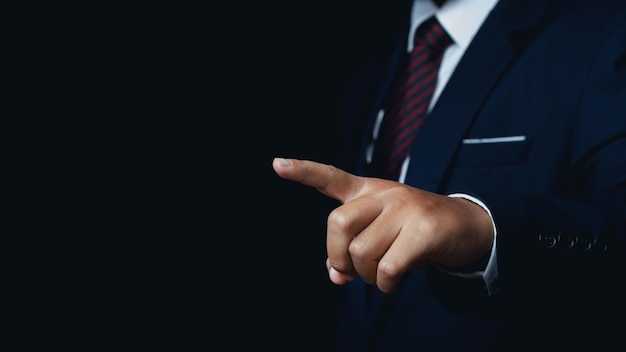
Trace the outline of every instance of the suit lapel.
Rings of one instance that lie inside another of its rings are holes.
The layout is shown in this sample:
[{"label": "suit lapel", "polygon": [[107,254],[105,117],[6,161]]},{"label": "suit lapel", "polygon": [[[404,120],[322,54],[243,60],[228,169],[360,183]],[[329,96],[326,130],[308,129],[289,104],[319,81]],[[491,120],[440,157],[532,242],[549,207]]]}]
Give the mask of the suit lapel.
[{"label": "suit lapel", "polygon": [[431,191],[441,191],[446,178],[446,171],[450,168],[453,157],[470,125],[477,115],[481,106],[508,65],[523,45],[524,41],[529,39],[544,10],[546,0],[535,1],[533,7],[527,2],[501,0],[485,22],[468,48],[429,116],[421,127],[419,133],[412,146],[412,156],[406,178],[409,184],[416,180],[412,185]]},{"label": "suit lapel", "polygon": [[[374,60],[371,66],[376,69],[370,70],[371,82],[375,82],[369,88],[369,94],[363,99],[366,105],[367,116],[366,123],[360,128],[358,128],[358,121],[352,120],[347,122],[353,126],[351,127],[344,126],[343,130],[354,133],[360,136],[357,146],[357,165],[355,169],[357,173],[366,174],[366,166],[365,153],[363,152],[372,141],[372,134],[379,110],[385,105],[385,101],[393,84],[395,78],[401,68],[407,56],[406,48],[408,37],[409,25],[408,20],[403,27],[389,54]],[[358,119],[364,116],[355,113],[351,118]],[[348,137],[348,143],[354,143]],[[346,149],[351,149],[349,144]]]}]

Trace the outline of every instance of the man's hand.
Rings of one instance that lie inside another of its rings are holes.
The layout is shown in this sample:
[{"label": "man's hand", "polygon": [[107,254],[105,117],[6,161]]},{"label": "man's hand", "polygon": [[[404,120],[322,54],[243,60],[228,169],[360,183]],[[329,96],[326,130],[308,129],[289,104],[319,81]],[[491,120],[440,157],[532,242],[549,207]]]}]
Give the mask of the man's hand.
[{"label": "man's hand", "polygon": [[360,177],[346,172],[333,166],[304,160],[276,158],[273,162],[274,171],[283,178],[314,187],[322,193],[343,203],[329,214],[327,228],[327,267],[331,281],[340,285],[360,275],[366,283],[378,286],[385,293],[395,292],[405,272],[432,264],[454,267],[470,264],[490,251],[493,243],[493,229],[490,217],[483,208],[467,200],[428,192],[397,182],[374,178]]}]

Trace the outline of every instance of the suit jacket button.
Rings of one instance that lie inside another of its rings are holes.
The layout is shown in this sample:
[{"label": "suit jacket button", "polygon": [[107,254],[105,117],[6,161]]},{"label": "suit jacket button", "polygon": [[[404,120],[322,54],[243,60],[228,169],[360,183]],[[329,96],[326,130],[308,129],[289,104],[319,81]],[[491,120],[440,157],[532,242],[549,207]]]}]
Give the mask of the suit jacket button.
[{"label": "suit jacket button", "polygon": [[564,250],[568,251],[572,249],[576,245],[578,241],[578,237],[567,237],[561,234],[559,236],[559,242],[564,249]]},{"label": "suit jacket button", "polygon": [[593,246],[593,240],[589,240],[589,239],[584,238],[579,241],[579,246],[582,252],[587,252],[591,250]]},{"label": "suit jacket button", "polygon": [[551,235],[539,234],[539,242],[545,246],[545,248],[549,248],[550,249],[556,247],[556,246],[558,242],[558,235]]}]

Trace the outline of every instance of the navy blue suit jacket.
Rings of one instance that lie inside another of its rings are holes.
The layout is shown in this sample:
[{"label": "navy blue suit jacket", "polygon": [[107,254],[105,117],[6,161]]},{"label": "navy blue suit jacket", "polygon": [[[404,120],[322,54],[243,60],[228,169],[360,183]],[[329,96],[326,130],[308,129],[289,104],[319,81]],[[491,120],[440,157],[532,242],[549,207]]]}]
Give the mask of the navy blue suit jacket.
[{"label": "navy blue suit jacket", "polygon": [[[400,293],[388,296],[358,280],[346,285],[340,332],[341,350],[495,351],[593,346],[597,350],[615,343],[625,347],[620,335],[626,332],[624,320],[626,236],[626,5],[622,0],[500,0],[470,45],[413,144],[406,184],[442,194],[462,192],[476,196],[490,208],[497,227],[498,292],[489,296],[481,282],[448,275],[434,268],[407,273]],[[359,77],[347,97],[343,114],[344,160],[343,168],[357,174],[366,174],[365,152],[377,112],[383,104],[405,47],[409,15],[406,26],[388,52],[379,52]],[[492,138],[518,136],[509,142],[482,143]]]}]

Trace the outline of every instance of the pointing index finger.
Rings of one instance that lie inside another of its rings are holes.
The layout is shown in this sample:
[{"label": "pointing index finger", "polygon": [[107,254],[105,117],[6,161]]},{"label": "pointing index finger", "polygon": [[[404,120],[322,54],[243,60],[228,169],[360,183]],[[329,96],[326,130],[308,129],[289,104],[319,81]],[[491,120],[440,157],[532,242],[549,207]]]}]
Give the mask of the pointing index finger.
[{"label": "pointing index finger", "polygon": [[274,158],[272,165],[276,173],[282,178],[301,183],[315,188],[324,194],[343,203],[347,202],[354,198],[361,186],[362,179],[355,175],[351,174],[332,165],[306,160],[278,158]]}]

